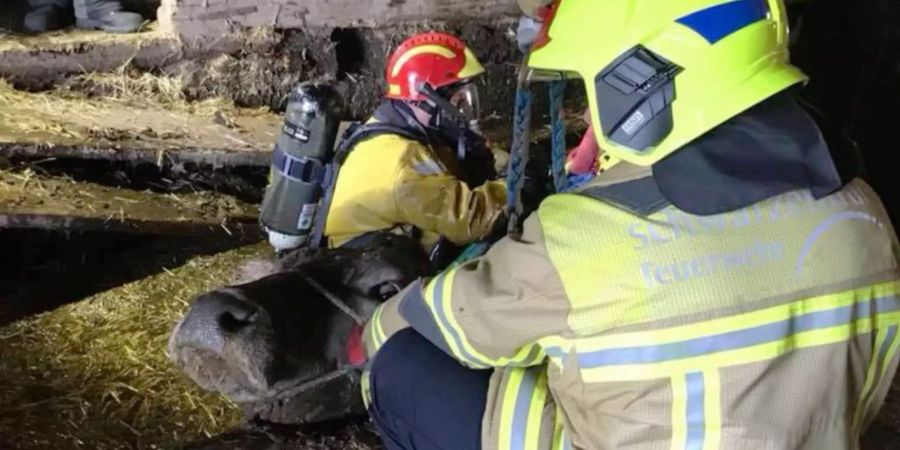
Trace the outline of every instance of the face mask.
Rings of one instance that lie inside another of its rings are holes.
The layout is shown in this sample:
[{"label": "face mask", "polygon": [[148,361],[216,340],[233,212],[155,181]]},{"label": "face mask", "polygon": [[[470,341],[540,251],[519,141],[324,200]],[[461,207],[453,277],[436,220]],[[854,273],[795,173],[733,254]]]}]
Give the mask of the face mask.
[{"label": "face mask", "polygon": [[480,126],[481,112],[479,93],[477,86],[473,83],[466,83],[450,95],[449,100],[450,105],[467,121],[467,124],[472,131],[481,134]]}]

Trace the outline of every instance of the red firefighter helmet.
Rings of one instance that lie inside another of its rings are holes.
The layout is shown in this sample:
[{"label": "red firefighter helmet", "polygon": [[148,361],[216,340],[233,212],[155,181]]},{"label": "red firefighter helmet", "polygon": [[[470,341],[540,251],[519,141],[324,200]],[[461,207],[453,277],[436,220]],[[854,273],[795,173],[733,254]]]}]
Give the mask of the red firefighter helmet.
[{"label": "red firefighter helmet", "polygon": [[443,33],[431,32],[413,36],[402,43],[391,56],[387,65],[386,76],[388,87],[387,97],[393,99],[419,101],[423,101],[427,98],[419,91],[424,83],[434,90],[470,79],[484,73],[484,68],[472,51],[459,38]]}]

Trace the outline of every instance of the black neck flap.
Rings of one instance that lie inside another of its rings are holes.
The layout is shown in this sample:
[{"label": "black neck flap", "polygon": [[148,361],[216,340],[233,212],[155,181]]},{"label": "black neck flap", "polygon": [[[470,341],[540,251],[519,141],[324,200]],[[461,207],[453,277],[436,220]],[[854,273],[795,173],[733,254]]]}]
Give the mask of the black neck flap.
[{"label": "black neck flap", "polygon": [[411,109],[405,102],[397,100],[386,100],[377,108],[373,115],[375,119],[380,122],[399,127],[404,128],[427,137],[424,141],[431,141],[432,136],[428,131],[415,117]]},{"label": "black neck flap", "polygon": [[690,214],[705,216],[731,212],[793,190],[808,189],[816,199],[824,197],[841,188],[850,177],[839,173],[827,144],[816,122],[801,106],[791,92],[784,92],[772,97],[724,123],[653,166],[653,176],[661,194],[669,203]]}]

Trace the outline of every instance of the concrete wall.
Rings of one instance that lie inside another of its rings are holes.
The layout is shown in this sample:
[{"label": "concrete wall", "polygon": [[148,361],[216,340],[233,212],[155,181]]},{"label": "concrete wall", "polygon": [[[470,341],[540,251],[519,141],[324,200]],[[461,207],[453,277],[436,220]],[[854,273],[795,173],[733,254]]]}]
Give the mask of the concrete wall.
[{"label": "concrete wall", "polygon": [[212,36],[238,28],[263,26],[279,28],[301,28],[366,27],[383,26],[391,23],[422,20],[426,19],[448,21],[467,19],[488,19],[513,15],[519,11],[515,0],[287,0],[163,0],[158,16],[164,28],[186,37]]}]

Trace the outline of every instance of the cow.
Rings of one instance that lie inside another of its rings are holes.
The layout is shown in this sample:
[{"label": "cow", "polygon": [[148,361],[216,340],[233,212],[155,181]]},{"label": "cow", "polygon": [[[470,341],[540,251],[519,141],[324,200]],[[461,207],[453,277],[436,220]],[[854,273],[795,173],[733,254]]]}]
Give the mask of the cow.
[{"label": "cow", "polygon": [[404,236],[383,232],[365,236],[340,248],[314,252],[298,251],[263,269],[264,275],[253,281],[221,288],[196,297],[185,315],[175,327],[169,340],[168,352],[175,365],[202,388],[225,395],[241,407],[249,418],[280,424],[308,424],[364,414],[359,387],[361,366],[347,350],[348,345],[357,345],[362,324],[371,316],[378,305],[429,270],[428,258],[417,241]]}]

